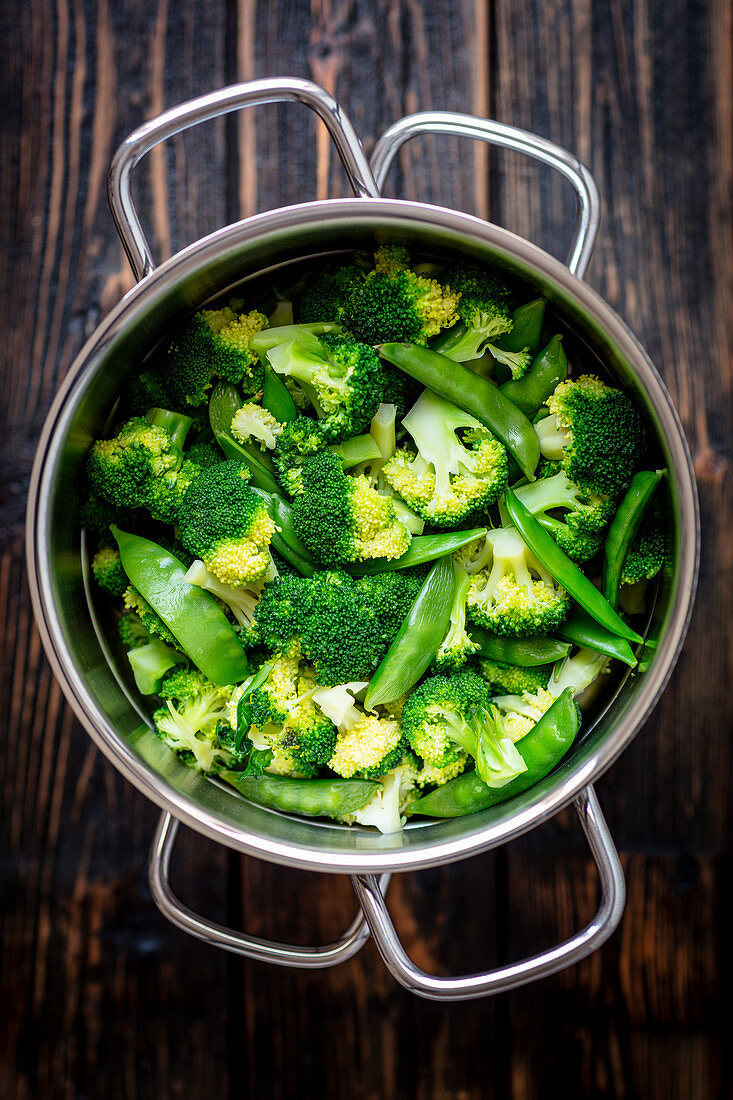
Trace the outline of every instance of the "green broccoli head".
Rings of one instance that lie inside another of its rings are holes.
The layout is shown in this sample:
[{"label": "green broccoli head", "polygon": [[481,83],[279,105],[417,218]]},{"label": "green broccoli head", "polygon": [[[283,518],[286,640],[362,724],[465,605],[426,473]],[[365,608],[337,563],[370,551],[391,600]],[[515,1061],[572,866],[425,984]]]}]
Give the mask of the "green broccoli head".
[{"label": "green broccoli head", "polygon": [[527,692],[534,693],[542,689],[546,689],[554,666],[549,664],[527,667],[514,666],[482,659],[479,663],[481,674],[490,686],[494,693],[502,693],[508,695],[517,695]]},{"label": "green broccoli head", "polygon": [[354,777],[376,779],[398,766],[405,754],[407,745],[398,722],[392,717],[381,717],[371,714],[364,714],[354,725],[338,734],[333,753],[328,762],[328,768],[345,779]]},{"label": "green broccoli head", "polygon": [[535,425],[542,454],[548,459],[561,461],[563,470],[569,479],[587,492],[600,497],[613,497],[626,490],[640,462],[646,446],[645,432],[640,411],[624,392],[606,385],[592,374],[560,383],[546,403],[551,415]]},{"label": "green broccoli head", "polygon": [[376,412],[382,399],[383,379],[380,360],[373,348],[350,337],[337,334],[326,334],[320,337],[305,334],[300,338],[273,348],[267,353],[269,361],[277,373],[299,382],[311,399],[319,415],[319,427],[326,441],[337,442],[363,432]]},{"label": "green broccoli head", "polygon": [[252,721],[248,736],[256,747],[269,749],[274,755],[265,770],[278,774],[313,776],[330,758],[336,742],[336,727],[317,709],[311,697],[316,683],[311,669],[302,663],[302,655],[299,645],[291,645],[288,649],[271,659],[272,670],[265,685],[252,692],[250,702]]},{"label": "green broccoli head", "polygon": [[222,460],[222,453],[217,446],[209,442],[201,441],[194,444],[185,451],[185,459],[197,467],[204,468],[218,465]]},{"label": "green broccoli head", "polygon": [[[445,333],[435,345],[436,350],[457,361],[463,362],[475,359],[482,355],[491,341],[512,329],[513,321],[508,302],[510,292],[495,276],[480,266],[468,264],[454,267],[447,274],[451,289],[458,298],[456,310],[459,324],[449,332]],[[508,364],[514,376],[520,377],[526,370],[531,360],[523,351],[516,357],[507,359],[506,354],[492,347],[492,354]]]},{"label": "green broccoli head", "polygon": [[623,585],[635,584],[643,580],[651,580],[662,569],[668,553],[669,533],[669,521],[666,509],[661,497],[655,497],[643,518],[636,535],[624,562],[621,579]]},{"label": "green broccoli head", "polygon": [[[530,552],[515,528],[499,528],[488,532],[483,553],[469,567],[474,572],[467,600],[469,618],[476,623],[498,634],[519,637],[547,633],[559,625],[567,615],[570,603],[568,594],[553,579]],[[484,556],[491,563],[490,567],[482,565]]]},{"label": "green broccoli head", "polygon": [[151,634],[142,621],[136,610],[129,608],[123,612],[118,622],[117,627],[120,640],[125,647],[131,649],[140,647],[149,643],[151,639]]},{"label": "green broccoli head", "polygon": [[316,454],[326,446],[320,423],[307,416],[300,416],[282,426],[282,430],[278,435],[272,457],[275,472],[279,485],[288,496],[293,497],[302,492],[302,468],[306,458]]},{"label": "green broccoli head", "polygon": [[175,522],[178,498],[176,486],[181,460],[181,450],[174,445],[170,432],[164,427],[151,424],[141,417],[134,417],[125,423],[113,439],[96,441],[90,450],[87,461],[87,476],[92,493],[120,509],[144,509],[156,520],[166,523]]},{"label": "green broccoli head", "polygon": [[300,308],[300,319],[303,323],[326,321],[339,322],[355,292],[364,281],[365,272],[357,263],[351,262],[341,266],[331,266],[322,270],[311,279],[301,299]]},{"label": "green broccoli head", "polygon": [[449,287],[443,286],[433,279],[418,275],[407,267],[409,258],[404,249],[386,247],[375,253],[375,268],[354,291],[341,317],[343,327],[357,338],[370,345],[398,341],[426,344],[429,339],[456,322],[458,297]]},{"label": "green broccoli head", "polygon": [[246,395],[254,394],[262,387],[263,373],[259,358],[249,347],[253,335],[268,326],[267,318],[257,311],[238,315],[228,307],[214,310],[203,310],[193,316],[178,332],[175,340],[169,349],[164,372],[164,383],[174,400],[184,405],[199,406],[205,403],[214,378],[218,377],[240,386]]},{"label": "green broccoli head", "polygon": [[208,569],[223,583],[236,587],[263,577],[270,565],[269,546],[275,527],[262,498],[248,486],[249,472],[244,464],[234,460],[228,460],[213,467],[195,468],[180,505],[178,518],[181,540],[185,548],[203,561]]},{"label": "green broccoli head", "polygon": [[440,675],[429,677],[408,696],[402,715],[403,731],[413,750],[428,764],[441,769],[458,764],[463,753],[474,758],[478,775],[491,787],[502,787],[527,768],[507,733],[498,711],[490,702],[487,686],[479,676],[469,671],[448,677]]},{"label": "green broccoli head", "polygon": [[196,669],[176,669],[164,679],[159,693],[166,703],[154,713],[153,720],[156,733],[187,765],[207,774],[216,774],[223,769],[241,766],[243,761],[234,746],[233,732],[226,722],[228,691],[217,687]]},{"label": "green broccoli head", "polygon": [[123,567],[118,549],[114,547],[107,546],[99,549],[92,558],[91,569],[95,580],[100,587],[112,597],[121,597],[128,586],[129,581]]},{"label": "green broccoli head", "polygon": [[[459,527],[476,512],[488,508],[506,488],[508,465],[506,449],[476,419],[430,391],[426,390],[403,420],[403,426],[411,436],[417,449],[417,454],[401,448],[384,467],[384,476],[393,488],[418,515],[437,527]],[[459,431],[464,433],[463,440],[457,435]]]},{"label": "green broccoli head", "polygon": [[466,601],[472,578],[458,561],[454,559],[454,593],[448,630],[439,648],[434,661],[435,672],[449,674],[459,671],[480,647],[478,643],[472,640],[466,629]]},{"label": "green broccoli head", "polygon": [[574,483],[561,471],[552,473],[555,464],[546,464],[541,472],[545,474],[532,483],[518,487],[514,490],[519,499],[555,539],[558,544],[572,560],[582,563],[588,561],[597,554],[603,545],[605,529],[615,513],[615,503],[607,497],[594,494]]},{"label": "green broccoli head", "polygon": [[381,557],[389,559],[399,557],[409,549],[411,536],[406,527],[397,519],[393,502],[373,489],[363,475],[352,477],[344,473],[340,459],[329,450],[305,459],[302,469],[302,492],[294,498],[292,514],[295,531],[316,560],[324,566]]}]

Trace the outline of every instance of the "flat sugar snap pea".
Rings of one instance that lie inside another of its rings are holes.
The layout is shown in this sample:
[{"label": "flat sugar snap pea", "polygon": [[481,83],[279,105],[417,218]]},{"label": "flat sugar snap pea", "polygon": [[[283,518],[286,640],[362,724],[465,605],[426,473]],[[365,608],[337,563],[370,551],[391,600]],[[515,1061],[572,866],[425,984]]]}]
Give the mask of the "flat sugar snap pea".
[{"label": "flat sugar snap pea", "polygon": [[339,818],[356,811],[366,804],[381,786],[378,781],[357,779],[297,779],[283,776],[265,775],[256,778],[244,776],[239,772],[225,771],[221,775],[249,800],[263,806],[287,812],[306,816]]}]

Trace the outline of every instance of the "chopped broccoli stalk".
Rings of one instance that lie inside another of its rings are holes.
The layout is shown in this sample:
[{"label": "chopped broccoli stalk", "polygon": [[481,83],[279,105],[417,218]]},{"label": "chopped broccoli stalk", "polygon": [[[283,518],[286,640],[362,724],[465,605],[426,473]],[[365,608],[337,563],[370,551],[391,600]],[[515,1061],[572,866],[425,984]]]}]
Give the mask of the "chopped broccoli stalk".
[{"label": "chopped broccoli stalk", "polygon": [[497,634],[519,637],[548,633],[564,620],[569,610],[570,600],[565,590],[559,587],[528,549],[518,532],[513,528],[499,528],[488,532],[485,538],[485,549],[492,566],[483,568],[481,556],[471,565],[470,570],[480,566],[473,575],[467,601],[469,618],[478,625],[493,631]]},{"label": "chopped broccoli stalk", "polygon": [[645,435],[640,412],[625,392],[608,386],[591,374],[561,382],[546,403],[551,414],[535,425],[542,454],[548,459],[561,461],[563,470],[569,479],[588,492],[601,497],[613,497],[626,490],[641,460],[645,444]]},{"label": "chopped broccoli stalk", "polygon": [[426,344],[429,338],[455,323],[458,297],[449,287],[443,286],[434,279],[416,274],[407,267],[407,254],[402,250],[383,248],[376,255],[376,267],[355,289],[341,315],[342,326],[357,338],[370,345],[398,341]]},{"label": "chopped broccoli stalk", "polygon": [[337,456],[327,451],[305,459],[301,474],[303,491],[294,498],[292,515],[295,532],[316,560],[325,566],[381,557],[389,559],[399,557],[406,552],[412,538],[406,527],[397,519],[392,501],[376,492],[364,476],[350,477],[345,474]]},{"label": "chopped broccoli stalk", "polygon": [[555,698],[559,697],[566,688],[572,687],[574,697],[580,695],[590,687],[599,676],[608,671],[611,658],[604,654],[594,650],[580,648],[577,653],[556,664],[546,686],[551,695]]},{"label": "chopped broccoli stalk", "polygon": [[235,439],[244,445],[254,440],[261,445],[262,449],[273,450],[283,427],[268,410],[259,405],[252,403],[245,403],[235,414],[231,423],[231,432]]},{"label": "chopped broccoli stalk", "polygon": [[160,694],[166,704],[153,714],[154,727],[159,737],[188,765],[207,774],[217,774],[221,769],[239,766],[243,761],[233,746],[231,728],[226,725],[228,690],[217,687],[197,670],[183,669],[174,671],[165,677],[160,688]]},{"label": "chopped broccoli stalk", "polygon": [[204,404],[215,378],[220,378],[241,386],[247,395],[256,393],[262,386],[262,369],[258,356],[250,349],[250,342],[254,334],[267,327],[267,318],[256,310],[246,314],[237,314],[228,306],[221,309],[199,311],[178,332],[168,351],[164,372],[165,385],[177,403],[196,407]]},{"label": "chopped broccoli stalk", "polygon": [[[458,296],[457,312],[458,324],[442,335],[431,345],[435,350],[456,361],[465,362],[479,358],[492,340],[512,330],[513,321],[508,304],[509,291],[494,275],[476,265],[460,265],[447,272],[451,288]],[[500,349],[491,347],[492,355],[504,362],[498,353]]]},{"label": "chopped broccoli stalk", "polygon": [[261,358],[275,347],[301,339],[307,340],[311,337],[320,337],[329,333],[340,334],[342,330],[340,325],[330,322],[314,322],[312,323],[286,325],[268,328],[254,335],[250,343],[250,348]]},{"label": "chopped broccoli stalk", "polygon": [[93,557],[91,563],[91,570],[97,584],[109,595],[115,598],[121,597],[130,583],[123,568],[118,548],[105,546],[98,550]]},{"label": "chopped broccoli stalk", "polygon": [[[427,389],[403,420],[403,426],[413,439],[417,454],[400,448],[383,469],[386,480],[414,511],[429,523],[443,527],[458,527],[467,522],[477,510],[485,509],[495,502],[507,485],[507,454],[503,445],[473,417]],[[463,431],[463,440],[456,434]]]},{"label": "chopped broccoli stalk", "polygon": [[160,689],[164,677],[169,670],[179,664],[188,664],[187,658],[180,652],[168,646],[158,639],[153,638],[148,642],[130,649],[127,654],[128,660],[132,669],[136,686],[142,695],[156,694]]},{"label": "chopped broccoli stalk", "polygon": [[201,560],[195,560],[189,568],[185,576],[187,582],[204,588],[226,604],[242,628],[248,629],[254,621],[254,612],[265,583],[265,577],[243,586],[235,587],[222,582],[208,569]]},{"label": "chopped broccoli stalk", "polygon": [[505,730],[499,711],[491,705],[486,684],[474,672],[463,672],[450,677],[434,676],[426,680],[409,695],[403,710],[402,719],[404,733],[414,751],[429,764],[442,768],[457,762],[462,752],[474,758],[478,774],[489,787],[500,787],[507,784],[527,767]]},{"label": "chopped broccoli stalk", "polygon": [[280,327],[292,325],[294,321],[293,308],[293,303],[287,299],[280,298],[272,311],[268,316],[269,327]]},{"label": "chopped broccoli stalk", "polygon": [[316,408],[320,417],[320,428],[326,441],[337,442],[363,432],[378,409],[382,397],[383,383],[381,363],[374,349],[347,336],[328,334],[319,339],[314,336],[304,337],[275,347],[267,353],[268,360],[276,372],[298,382],[314,395]]},{"label": "chopped broccoli stalk", "polygon": [[223,583],[234,587],[243,586],[264,577],[270,565],[269,546],[275,527],[263,499],[248,487],[249,473],[245,465],[235,460],[228,460],[212,468],[196,469],[180,505],[179,516],[181,540],[185,548],[202,560],[208,569]]},{"label": "chopped broccoli stalk", "polygon": [[330,687],[319,687],[313,694],[313,700],[320,709],[334,724],[340,732],[348,731],[360,720],[364,713],[355,703],[355,696],[368,687],[368,681],[356,681]]},{"label": "chopped broccoli stalk", "polygon": [[449,628],[437,652],[434,664],[436,671],[446,674],[458,671],[476,652],[480,648],[479,644],[471,639],[466,628],[466,601],[472,578],[458,561],[454,559],[454,570],[455,574],[454,593]]},{"label": "chopped broccoli stalk", "polygon": [[381,459],[381,450],[370,433],[356,436],[330,448],[340,459],[344,468],[351,468],[364,464],[369,465]]}]

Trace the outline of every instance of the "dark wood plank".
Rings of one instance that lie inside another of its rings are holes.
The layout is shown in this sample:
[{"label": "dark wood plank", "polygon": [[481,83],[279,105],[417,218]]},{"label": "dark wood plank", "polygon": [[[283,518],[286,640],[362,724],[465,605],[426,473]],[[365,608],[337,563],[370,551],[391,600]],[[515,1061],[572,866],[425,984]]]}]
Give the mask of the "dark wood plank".
[{"label": "dark wood plank", "polygon": [[[66,0],[58,4],[3,4],[3,134],[2,143],[3,245],[0,269],[3,353],[2,421],[8,459],[3,465],[1,635],[3,640],[1,805],[2,1005],[0,1094],[15,1097],[157,1097],[182,1093],[204,1098],[227,1089],[227,959],[172,929],[158,914],[147,891],[144,866],[157,812],[104,762],[72,717],[42,657],[24,579],[22,523],[25,491],[35,439],[58,382],[87,335],[132,281],[106,207],[106,170],[115,145],[130,129],[166,106],[226,80],[224,41],[227,7],[92,3]],[[225,220],[224,135],[221,125],[160,153],[142,170],[138,192],[158,255],[169,252]],[[196,837],[181,836],[176,873],[184,896],[192,892],[214,917],[225,918],[228,855]]]}]

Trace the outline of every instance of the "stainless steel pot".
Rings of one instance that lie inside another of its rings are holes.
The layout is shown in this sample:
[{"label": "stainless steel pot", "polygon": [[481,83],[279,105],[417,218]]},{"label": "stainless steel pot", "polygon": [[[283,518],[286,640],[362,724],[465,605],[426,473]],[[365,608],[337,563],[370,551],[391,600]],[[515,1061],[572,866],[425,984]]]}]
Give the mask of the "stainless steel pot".
[{"label": "stainless steel pot", "polygon": [[[680,423],[658,374],[632,334],[602,299],[581,281],[592,252],[599,221],[598,191],[587,169],[570,154],[547,141],[508,126],[462,115],[426,112],[403,119],[381,136],[369,165],[351,125],[329,93],[305,80],[263,80],[226,88],[173,109],[135,131],[119,149],[110,171],[109,190],[113,215],[138,282],[97,329],[73,363],[44,425],[32,474],[27,523],[28,571],[35,614],[48,658],[70,704],[101,751],[136,786],[163,809],[148,867],[153,897],[169,919],[195,936],[231,951],[283,965],[323,968],[358,952],[371,931],[383,959],[397,980],[419,995],[438,1000],[461,1000],[506,990],[554,972],[586,956],[607,939],[622,917],[625,887],[620,862],[591,785],[638,732],[665,686],[683,641],[693,601],[698,558],[698,522],[694,476]],[[461,254],[502,267],[548,299],[556,316],[583,343],[586,365],[602,364],[635,392],[648,411],[668,467],[674,526],[673,564],[663,577],[648,628],[656,648],[648,650],[644,670],[631,673],[558,770],[510,802],[464,819],[409,825],[400,836],[381,836],[366,830],[289,818],[246,802],[237,793],[184,767],[153,735],[144,711],[114,667],[90,597],[83,542],[76,522],[82,463],[90,443],[101,432],[117,394],[154,343],[193,309],[233,286],[272,276],[296,261],[391,241],[434,256]],[[602,898],[595,919],[571,939],[533,957],[490,972],[451,979],[425,974],[407,957],[388,914],[384,893],[390,872],[430,867],[475,855],[521,835],[574,801],[599,870]],[[352,199],[311,202],[254,216],[213,233],[155,267],[131,198],[131,169],[155,144],[198,122],[242,107],[283,100],[305,103],[326,123],[356,196]],[[567,267],[527,241],[474,217],[427,204],[380,199],[380,189],[397,149],[416,134],[455,134],[520,151],[558,170],[574,186],[579,202],[579,224]],[[171,849],[179,821],[236,850],[285,865],[351,875],[361,912],[337,943],[320,947],[296,947],[260,940],[220,926],[187,909],[172,893],[167,876]]]}]

